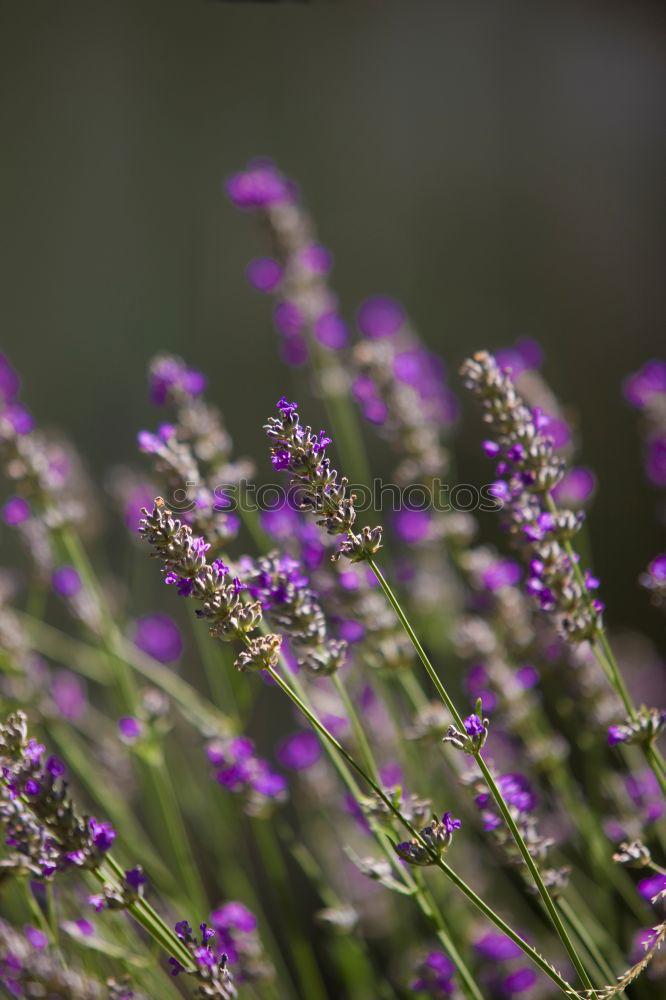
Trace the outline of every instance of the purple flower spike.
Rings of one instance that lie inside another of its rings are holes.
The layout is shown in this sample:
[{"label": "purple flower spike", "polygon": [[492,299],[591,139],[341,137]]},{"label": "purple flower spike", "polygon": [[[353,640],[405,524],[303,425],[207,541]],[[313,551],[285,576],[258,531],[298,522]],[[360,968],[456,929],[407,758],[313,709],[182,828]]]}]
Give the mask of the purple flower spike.
[{"label": "purple flower spike", "polygon": [[76,569],[71,566],[60,566],[52,573],[52,585],[56,593],[65,598],[71,598],[75,596],[80,592],[82,585],[81,579]]}]

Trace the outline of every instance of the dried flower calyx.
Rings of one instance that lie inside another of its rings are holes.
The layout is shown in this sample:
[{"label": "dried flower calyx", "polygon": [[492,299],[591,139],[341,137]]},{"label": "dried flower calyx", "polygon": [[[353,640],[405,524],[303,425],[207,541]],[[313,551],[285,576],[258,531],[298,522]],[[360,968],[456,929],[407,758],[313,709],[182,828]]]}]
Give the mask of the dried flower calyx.
[{"label": "dried flower calyx", "polygon": [[414,838],[410,840],[395,844],[396,852],[401,859],[411,864],[421,866],[427,866],[435,864],[450,846],[453,838],[453,832],[461,827],[461,821],[452,817],[451,812],[445,812],[440,821],[434,815],[432,821],[420,831],[420,839]]},{"label": "dried flower calyx", "polygon": [[660,735],[666,725],[666,710],[654,708],[649,709],[643,706],[639,709],[635,718],[628,718],[621,724],[611,725],[608,729],[608,742],[611,747],[619,744],[641,744],[648,745],[653,743]]}]

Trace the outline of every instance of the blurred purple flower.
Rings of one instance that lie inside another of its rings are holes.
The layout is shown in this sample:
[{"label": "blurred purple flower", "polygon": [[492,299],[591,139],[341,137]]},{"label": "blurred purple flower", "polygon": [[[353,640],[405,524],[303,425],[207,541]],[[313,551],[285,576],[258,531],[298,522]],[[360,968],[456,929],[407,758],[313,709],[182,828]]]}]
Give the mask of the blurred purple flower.
[{"label": "blurred purple flower", "polygon": [[431,523],[431,516],[428,511],[418,510],[414,510],[407,508],[403,508],[395,513],[394,518],[394,525],[396,533],[401,540],[407,543],[415,543],[422,540],[427,536]]},{"label": "blurred purple flower", "polygon": [[165,614],[158,613],[143,616],[136,621],[133,641],[138,648],[163,664],[168,664],[178,660],[182,653],[183,647],[182,635],[178,626],[174,620]]},{"label": "blurred purple flower", "polygon": [[357,320],[359,328],[365,336],[375,339],[393,335],[405,324],[405,313],[401,304],[394,299],[386,296],[374,296],[365,300],[358,309]]},{"label": "blurred purple flower", "polygon": [[52,583],[54,591],[63,597],[68,598],[74,597],[80,592],[82,585],[81,579],[76,569],[71,566],[61,566],[53,571],[52,578]]},{"label": "blurred purple flower", "polygon": [[490,931],[474,942],[474,948],[482,957],[494,961],[502,961],[511,959],[520,956],[522,953],[520,948],[509,938],[505,934]]},{"label": "blurred purple flower", "polygon": [[24,929],[26,938],[32,947],[37,950],[44,950],[48,945],[48,937],[44,932],[37,928],[27,925]]},{"label": "blurred purple flower", "polygon": [[321,757],[321,747],[317,736],[312,732],[304,730],[293,733],[280,746],[277,751],[276,757],[284,767],[296,770],[305,770],[315,764]]},{"label": "blurred purple flower", "polygon": [[2,509],[2,518],[8,526],[17,526],[30,518],[31,514],[30,504],[23,498],[18,496],[14,496],[5,503]]},{"label": "blurred purple flower", "polygon": [[72,672],[65,670],[60,670],[53,677],[51,681],[51,695],[56,706],[62,717],[68,719],[77,719],[82,715],[88,705],[84,686],[81,680]]},{"label": "blurred purple flower", "polygon": [[249,282],[260,292],[269,293],[273,292],[280,282],[282,277],[282,270],[278,262],[272,258],[259,258],[249,262],[246,273]]},{"label": "blurred purple flower", "polygon": [[624,380],[623,387],[624,396],[631,405],[639,409],[643,409],[648,406],[654,397],[666,394],[666,362],[654,359],[645,363],[641,369],[630,375]]},{"label": "blurred purple flower", "polygon": [[509,997],[515,996],[525,992],[533,987],[537,981],[537,974],[532,968],[522,968],[514,971],[504,978],[501,985],[502,990],[505,995]]},{"label": "blurred purple flower", "polygon": [[596,487],[596,478],[592,470],[582,467],[575,467],[568,470],[560,481],[552,490],[553,497],[558,504],[567,506],[576,507],[580,506],[590,499]]}]

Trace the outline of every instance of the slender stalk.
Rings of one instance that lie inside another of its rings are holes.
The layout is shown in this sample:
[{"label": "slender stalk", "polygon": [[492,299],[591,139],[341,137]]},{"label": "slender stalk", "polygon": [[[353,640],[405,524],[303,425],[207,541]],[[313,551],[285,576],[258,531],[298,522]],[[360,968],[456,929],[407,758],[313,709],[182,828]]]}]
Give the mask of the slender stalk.
[{"label": "slender stalk", "polygon": [[333,683],[347,713],[362,758],[367,769],[377,783],[380,782],[379,772],[363,726],[354,707],[348,692],[337,671],[332,678]]},{"label": "slender stalk", "polygon": [[[615,975],[587,928],[584,921],[580,920],[576,912],[566,899],[558,899],[558,905],[567,921],[596,965],[603,979],[603,984],[615,982]],[[624,992],[617,995],[624,996]]]},{"label": "slender stalk", "polygon": [[[313,1000],[325,1000],[327,993],[318,964],[313,954],[309,941],[303,939],[294,926],[291,917],[293,911],[288,907],[282,907],[283,919],[287,924],[285,934],[294,964],[302,995]],[[270,881],[277,891],[277,897],[286,900],[291,892],[290,880],[279,845],[275,840],[267,821],[259,821],[253,825],[255,838],[266,872],[271,874]]]},{"label": "slender stalk", "polygon": [[[351,756],[274,668],[268,668],[268,672],[276,684],[299,709],[310,724],[336,751],[344,760],[362,779],[382,801],[393,815],[423,847],[428,848],[420,834],[404,816],[382,789],[365,771],[363,767]],[[578,993],[549,964],[542,956],[526,942],[496,913],[475,893],[473,889],[441,859],[433,857],[433,862],[481,912],[515,943],[558,987],[566,996],[579,997]]]},{"label": "slender stalk", "polygon": [[[419,872],[412,877],[409,871],[403,868],[399,873],[410,889],[425,916],[431,921],[440,940],[459,971],[465,993],[470,1000],[482,1000],[474,978],[454,944],[442,914]],[[366,767],[376,783],[381,783],[378,768],[363,726],[344,684],[340,678],[339,673],[335,673],[332,678],[349,718]],[[392,864],[396,860],[389,846],[387,852]]]},{"label": "slender stalk", "polygon": [[[479,750],[473,756],[500,811],[517,845],[538,890],[552,923],[570,958],[582,982],[587,989],[592,990],[593,986],[570,938],[533,858],[497,785]],[[464,732],[464,721],[437,674],[394,593],[373,559],[369,558],[368,562],[385,594],[414,646],[418,655],[444,703],[451,714],[458,729]]]}]

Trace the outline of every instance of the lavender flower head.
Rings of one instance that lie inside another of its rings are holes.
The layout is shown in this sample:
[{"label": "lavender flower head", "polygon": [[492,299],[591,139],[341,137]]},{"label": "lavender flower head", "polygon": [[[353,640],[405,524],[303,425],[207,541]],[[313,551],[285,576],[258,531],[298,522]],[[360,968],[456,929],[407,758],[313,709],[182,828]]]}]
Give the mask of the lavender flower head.
[{"label": "lavender flower head", "polygon": [[410,864],[421,866],[433,865],[448,849],[452,843],[454,831],[461,828],[461,821],[452,817],[451,812],[445,812],[440,821],[434,816],[432,822],[420,831],[421,840],[416,838],[396,844],[394,849],[400,858]]},{"label": "lavender flower head", "polygon": [[574,556],[567,551],[568,544],[583,522],[583,513],[555,509],[549,493],[561,480],[564,473],[564,462],[555,455],[553,440],[546,428],[548,423],[539,409],[530,409],[516,391],[509,369],[502,369],[488,352],[480,352],[465,362],[461,370],[466,387],[472,390],[482,404],[484,421],[490,426],[494,437],[483,444],[487,455],[499,459],[498,478],[494,485],[494,496],[504,506],[507,523],[512,536],[529,561],[530,575],[526,588],[543,610],[555,616],[564,634],[574,641],[593,640],[600,633],[603,604],[590,594],[599,584],[590,574],[582,587]]},{"label": "lavender flower head", "polygon": [[356,514],[354,507],[354,496],[347,491],[348,480],[343,476],[338,483],[338,473],[332,467],[325,450],[332,441],[323,430],[316,435],[310,427],[301,426],[296,403],[290,403],[282,396],[277,405],[279,416],[270,418],[264,428],[272,441],[271,460],[275,471],[289,471],[292,485],[300,487],[300,508],[317,516],[319,525],[324,526],[329,534],[344,536],[335,558],[344,555],[353,562],[359,562],[373,557],[381,546],[382,529],[378,526],[372,529],[365,527],[356,535],[353,530]]},{"label": "lavender flower head", "polygon": [[172,515],[162,498],[158,496],[151,514],[145,508],[140,530],[143,538],[153,547],[155,557],[161,558],[165,584],[174,585],[181,596],[194,598],[200,605],[196,616],[208,621],[210,635],[225,641],[240,640],[245,647],[235,660],[239,670],[259,670],[275,666],[278,660],[281,638],[274,634],[250,638],[261,620],[262,614],[260,602],[245,602],[241,596],[244,586],[238,578],[228,579],[228,567],[219,559],[208,562],[207,553],[210,546],[202,536],[194,536],[191,528]]}]

